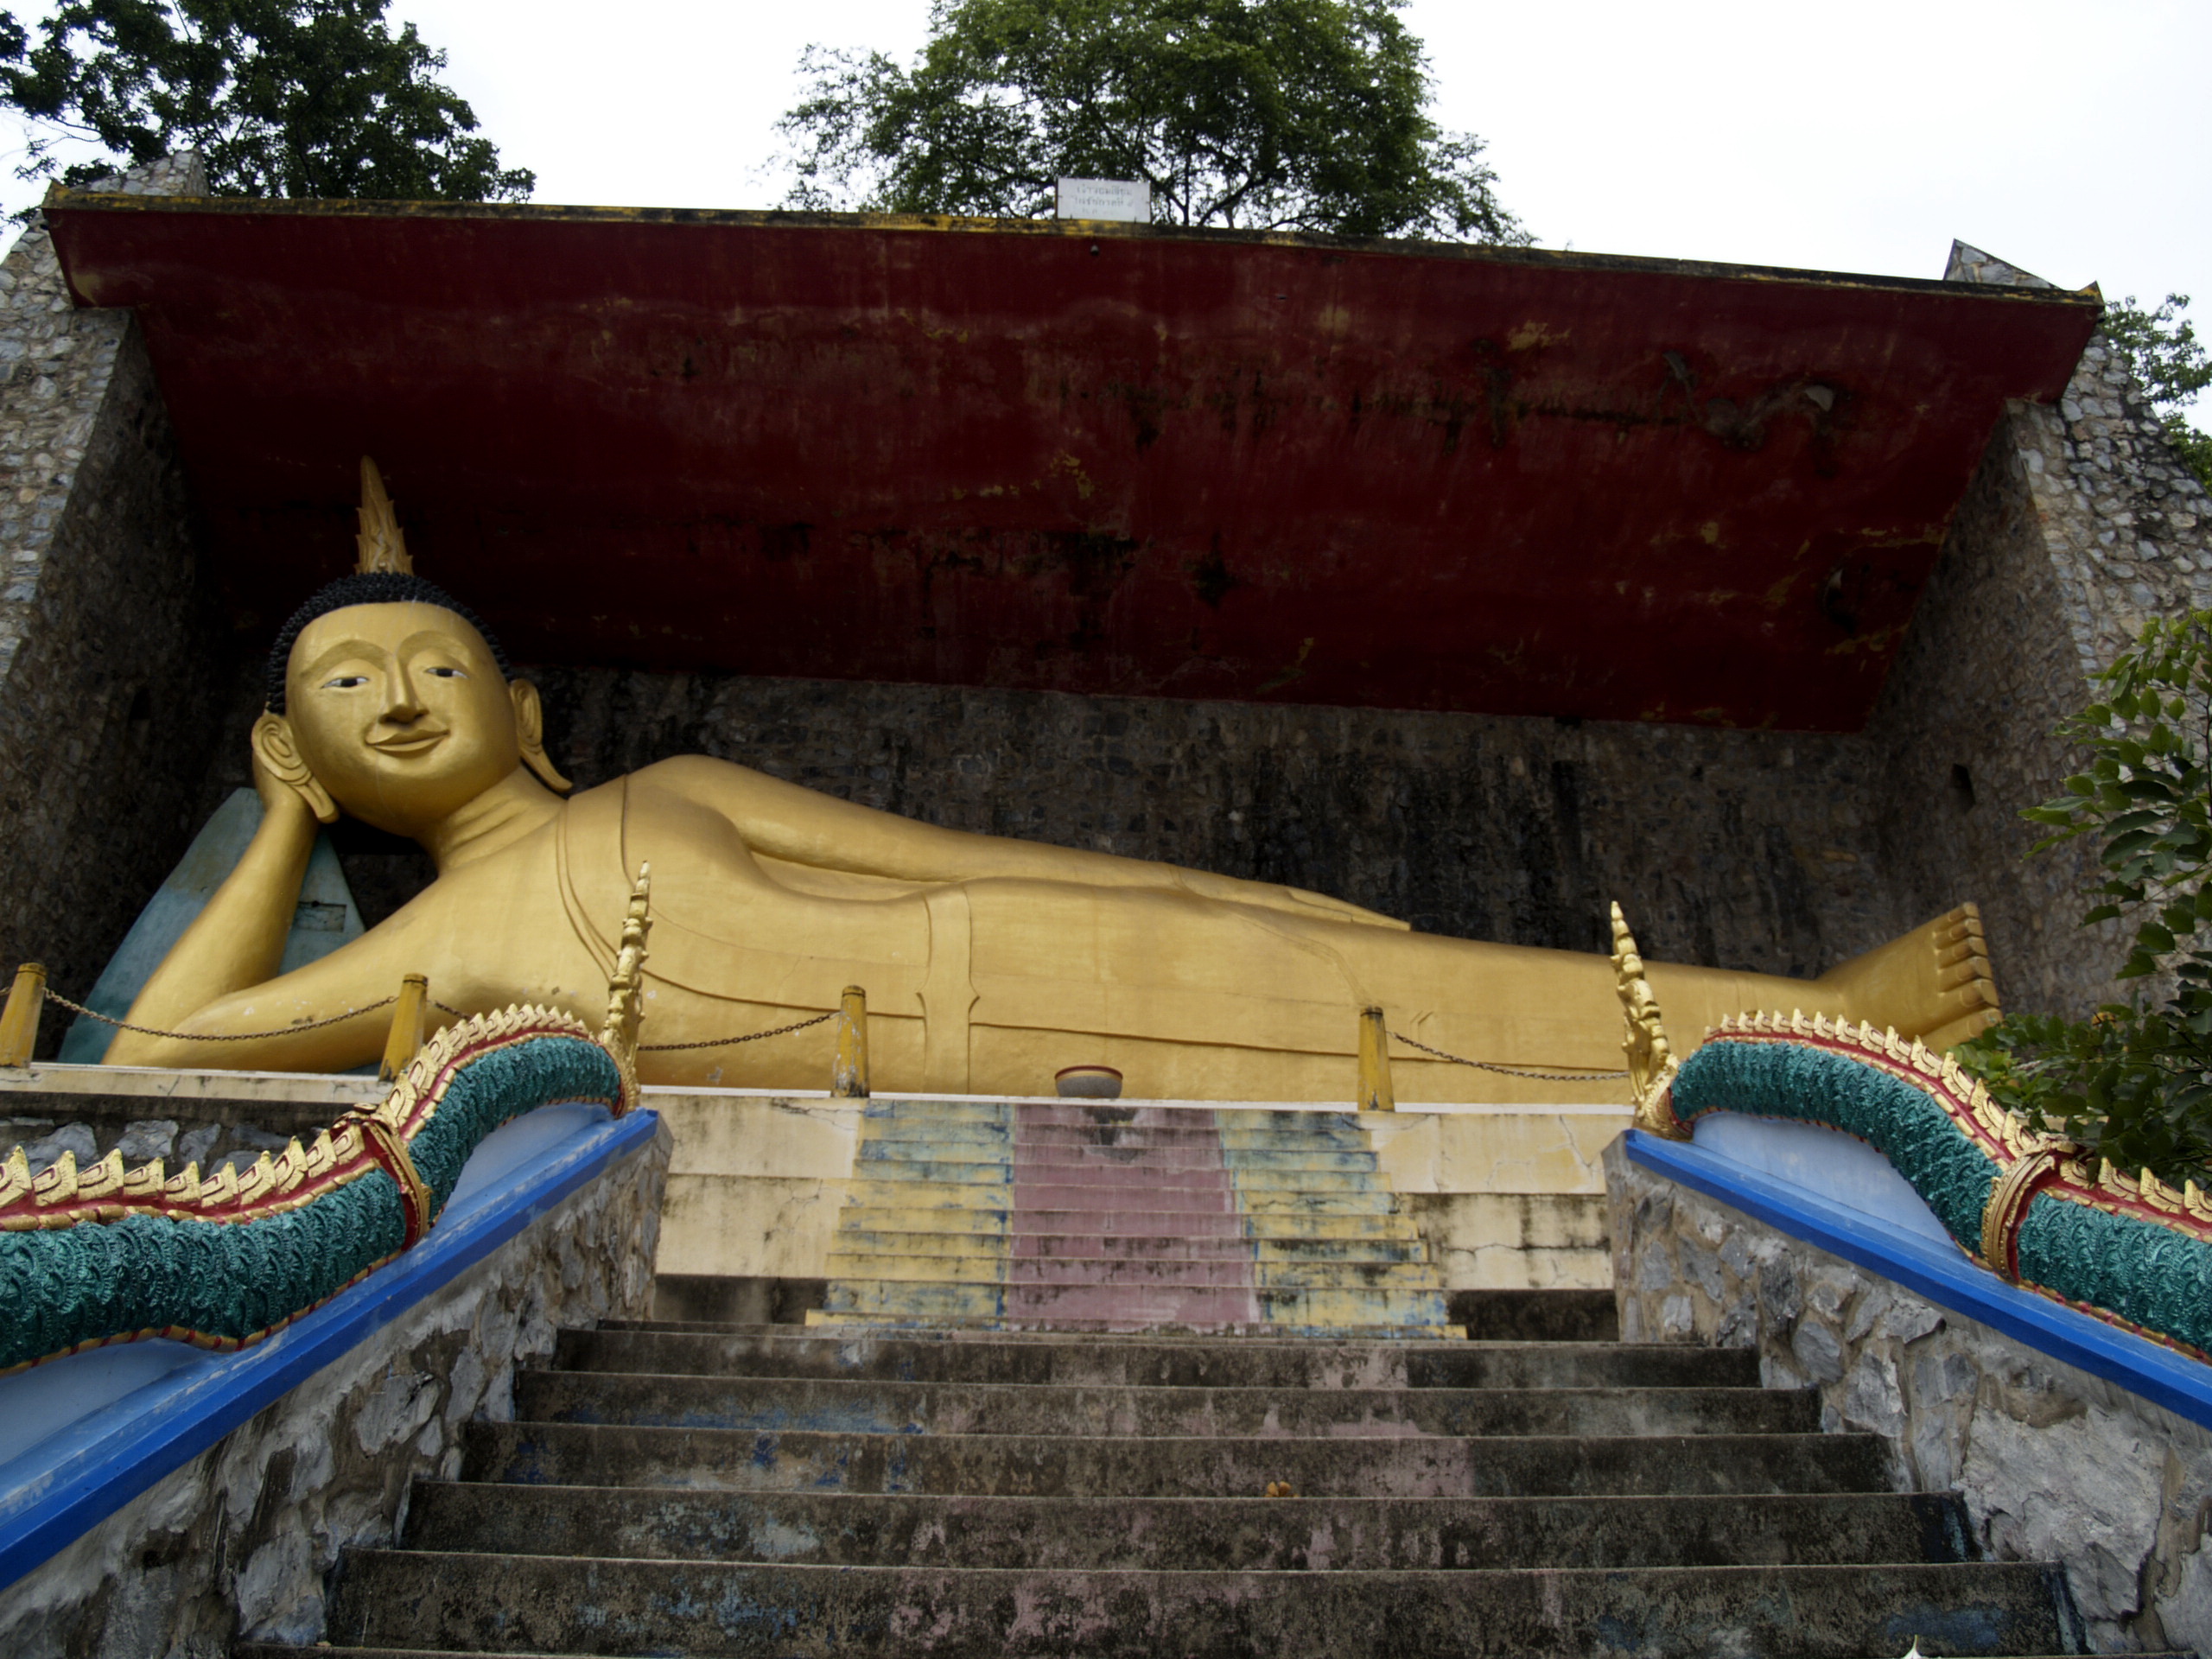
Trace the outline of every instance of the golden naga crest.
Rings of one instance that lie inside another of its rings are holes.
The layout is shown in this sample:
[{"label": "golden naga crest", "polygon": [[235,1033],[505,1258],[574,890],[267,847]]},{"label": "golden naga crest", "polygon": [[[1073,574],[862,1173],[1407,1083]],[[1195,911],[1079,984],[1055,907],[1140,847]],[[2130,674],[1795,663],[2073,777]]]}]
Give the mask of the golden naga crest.
[{"label": "golden naga crest", "polygon": [[1675,1118],[1671,1103],[1671,1086],[1681,1065],[1667,1037],[1658,1001],[1646,976],[1643,962],[1618,902],[1611,905],[1616,990],[1623,1006],[1624,1020],[1624,1048],[1636,1106],[1635,1127],[1669,1139],[1688,1140],[1690,1133]]}]

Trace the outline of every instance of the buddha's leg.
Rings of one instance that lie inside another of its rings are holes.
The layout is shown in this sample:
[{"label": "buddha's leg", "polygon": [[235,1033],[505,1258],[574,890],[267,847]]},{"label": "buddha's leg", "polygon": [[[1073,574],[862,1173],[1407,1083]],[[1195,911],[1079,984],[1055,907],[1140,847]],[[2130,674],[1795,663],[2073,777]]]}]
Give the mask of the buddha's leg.
[{"label": "buddha's leg", "polygon": [[[1360,937],[1360,930],[1332,928],[1331,938],[1369,1002],[1382,1006],[1393,1032],[1463,1057],[1509,1065],[1516,1072],[1609,1071],[1621,1067],[1621,1014],[1611,962],[1605,957],[1410,935]],[[1965,906],[1814,980],[1659,963],[1646,966],[1677,1053],[1687,1055],[1722,1018],[1745,1013],[1802,1011],[1892,1027],[1940,1051],[1978,1033],[1995,1018],[1997,998],[1977,913]],[[1394,1076],[1402,1098],[1519,1101],[1612,1099],[1625,1086],[1611,1079],[1599,1085],[1446,1067],[1410,1057],[1420,1052],[1394,1043]]]},{"label": "buddha's leg", "polygon": [[[1379,1005],[1393,1033],[1448,1053],[1509,1069],[1471,1071],[1394,1043],[1394,1081],[1405,1101],[1592,1102],[1625,1099],[1626,1084],[1603,1075],[1621,1068],[1621,1012],[1608,957],[1391,931],[1169,895],[995,881],[973,884],[976,1005],[969,1044],[974,1088],[984,1092],[1043,1093],[1058,1068],[1079,1063],[1119,1065],[1133,1097],[1345,1100],[1355,1091],[1358,1010]],[[1792,1008],[1897,1027],[1901,1033],[1955,1042],[1986,1012],[1964,918],[1956,912],[1815,981],[1655,963],[1648,969],[1678,1052],[1688,1053],[1724,1014]]]}]

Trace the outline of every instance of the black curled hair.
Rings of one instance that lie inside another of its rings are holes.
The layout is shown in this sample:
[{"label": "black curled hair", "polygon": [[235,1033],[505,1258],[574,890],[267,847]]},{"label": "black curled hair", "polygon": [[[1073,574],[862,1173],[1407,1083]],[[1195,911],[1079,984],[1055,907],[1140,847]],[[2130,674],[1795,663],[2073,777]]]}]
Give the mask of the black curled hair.
[{"label": "black curled hair", "polygon": [[347,575],[321,588],[287,620],[273,643],[266,667],[265,702],[268,712],[281,715],[286,712],[286,678],[289,653],[300,633],[315,620],[338,609],[363,605],[408,602],[434,605],[455,613],[474,626],[489,647],[503,678],[513,678],[512,666],[502,645],[474,613],[435,584],[413,574],[377,572]]}]

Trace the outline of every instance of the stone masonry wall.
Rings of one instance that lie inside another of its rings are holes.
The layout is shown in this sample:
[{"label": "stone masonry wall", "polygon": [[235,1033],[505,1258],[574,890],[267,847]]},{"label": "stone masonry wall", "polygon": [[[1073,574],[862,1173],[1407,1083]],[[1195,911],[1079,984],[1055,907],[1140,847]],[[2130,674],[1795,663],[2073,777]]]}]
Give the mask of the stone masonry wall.
[{"label": "stone masonry wall", "polygon": [[2097,1651],[2171,1649],[2212,1651],[2212,1550],[2204,1547],[2212,1506],[2212,1431],[1953,1313],[1729,1207],[1630,1163],[1618,1139],[1605,1154],[1617,1300],[1624,1341],[1686,1341],[1758,1350],[1764,1386],[1819,1389],[1824,1428],[1877,1433],[1889,1446],[1897,1491],[1959,1491],[1988,1559],[2061,1560]]},{"label": "stone masonry wall", "polygon": [[[2089,676],[2134,642],[2149,617],[2212,606],[2212,498],[2174,455],[2125,360],[2094,335],[2058,406],[2013,405],[1995,433],[1866,733],[1885,870],[1905,910],[1932,911],[1970,896],[1982,906],[2000,992],[2010,1007],[2077,1014],[2127,993],[2110,977],[2124,956],[2124,930],[2113,923],[2084,931],[2075,925],[2094,850],[2080,846],[2026,859],[2037,832],[2017,811],[2055,796],[2080,760],[2050,735],[2056,722],[2089,701]],[[2048,284],[1979,250],[1955,245],[1948,280],[2047,288]]]},{"label": "stone masonry wall", "polygon": [[[81,997],[150,893],[187,846],[227,681],[228,639],[201,598],[184,487],[165,410],[136,325],[126,313],[73,310],[47,233],[34,226],[0,262],[0,969],[28,958],[45,961],[56,988]],[[178,157],[114,182],[131,191],[200,190],[196,159]],[[48,1047],[58,1042],[62,1021],[48,1021]]]},{"label": "stone masonry wall", "polygon": [[0,1649],[17,1659],[222,1659],[234,1640],[261,1639],[311,1646],[323,1636],[326,1588],[345,1546],[389,1544],[403,1525],[414,1478],[458,1477],[463,1422],[511,1418],[515,1370],[550,1354],[558,1327],[647,1314],[671,1138],[664,1126],[648,1149],[582,1187],[491,1255],[0,1593]]}]

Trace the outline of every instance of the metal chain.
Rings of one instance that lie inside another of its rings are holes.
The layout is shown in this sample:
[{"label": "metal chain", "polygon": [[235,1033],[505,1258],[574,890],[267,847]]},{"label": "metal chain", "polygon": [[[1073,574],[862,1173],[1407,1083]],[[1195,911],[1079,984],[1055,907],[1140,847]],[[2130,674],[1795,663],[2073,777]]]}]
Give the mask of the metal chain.
[{"label": "metal chain", "polygon": [[[396,995],[345,1014],[278,1030],[241,1033],[194,1034],[143,1027],[103,1014],[48,988],[45,998],[71,1011],[121,1030],[156,1038],[194,1042],[226,1042],[267,1039],[329,1027],[396,1004]],[[785,1034],[815,1026],[836,1017],[836,1009],[791,1024],[742,1036],[674,1044],[640,1045],[640,1052],[669,1052],[737,1045]],[[460,1019],[471,1017],[463,1010],[430,998],[429,1006]]]},{"label": "metal chain", "polygon": [[195,1042],[224,1042],[265,1039],[328,1027],[391,1006],[397,1001],[396,995],[339,1015],[272,1031],[240,1033],[195,1034],[145,1027],[107,1016],[74,1001],[49,988],[44,993],[46,999],[75,1013],[124,1031],[156,1038]]},{"label": "metal chain", "polygon": [[[144,1027],[105,1015],[48,988],[45,997],[67,1009],[116,1028],[155,1038],[195,1042],[260,1040],[330,1027],[395,1004],[396,995],[339,1015],[273,1031],[241,1033],[194,1034]],[[1552,1072],[1470,1059],[1434,1047],[1392,1030],[1391,1039],[1445,1061],[1495,1073],[1533,1080],[1567,1082],[1612,1080],[1629,1077],[1628,1071]],[[748,1034],[679,1043],[639,1045],[639,1052],[666,1052],[734,1046],[796,1033],[834,1019],[839,1011],[831,1010],[807,1019]],[[431,998],[430,1006],[458,1018],[469,1018],[462,1010]]]},{"label": "metal chain", "polygon": [[639,1052],[671,1052],[731,1046],[771,1038],[802,1030],[835,1018],[840,1011],[833,1009],[816,1016],[781,1027],[740,1036],[680,1043],[639,1045]]},{"label": "metal chain", "polygon": [[1438,1049],[1392,1030],[1388,1034],[1395,1040],[1448,1062],[1504,1075],[1534,1080],[1567,1082],[1597,1081],[1625,1078],[1630,1075],[1628,1071],[1549,1072],[1467,1058]]}]

